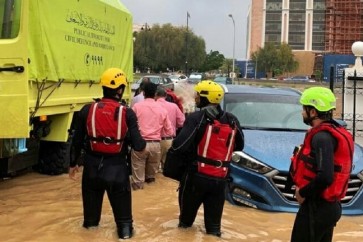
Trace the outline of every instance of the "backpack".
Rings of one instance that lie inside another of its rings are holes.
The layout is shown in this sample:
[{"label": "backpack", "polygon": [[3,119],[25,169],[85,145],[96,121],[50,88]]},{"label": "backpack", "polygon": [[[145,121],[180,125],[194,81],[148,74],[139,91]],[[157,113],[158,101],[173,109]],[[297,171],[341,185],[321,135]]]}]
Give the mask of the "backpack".
[{"label": "backpack", "polygon": [[87,132],[90,144],[91,150],[98,153],[109,154],[116,154],[121,152],[123,141],[126,135],[128,129],[126,121],[126,110],[127,108],[112,100],[103,99],[99,102],[96,102],[91,105],[88,115],[87,120]]},{"label": "backpack", "polygon": [[228,170],[234,147],[236,134],[237,130],[236,125],[233,121],[231,124],[224,124],[215,119],[207,123],[205,131],[198,145],[197,150],[197,160],[198,172],[205,175],[214,177],[223,178],[227,177]]}]

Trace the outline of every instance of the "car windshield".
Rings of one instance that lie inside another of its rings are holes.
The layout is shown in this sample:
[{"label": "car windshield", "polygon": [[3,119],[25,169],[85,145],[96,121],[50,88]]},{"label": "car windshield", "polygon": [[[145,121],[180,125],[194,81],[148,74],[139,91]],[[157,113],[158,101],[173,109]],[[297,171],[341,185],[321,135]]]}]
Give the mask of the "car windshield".
[{"label": "car windshield", "polygon": [[224,104],[225,110],[234,114],[238,119],[242,127],[251,129],[292,130],[307,130],[308,126],[303,123],[302,116],[302,107],[299,103],[299,97],[297,96],[278,95],[268,94],[234,94],[230,93],[225,95]]},{"label": "car windshield", "polygon": [[227,79],[226,77],[216,77],[214,80],[215,82],[220,83],[225,83]]},{"label": "car windshield", "polygon": [[169,78],[173,80],[175,79],[179,79],[179,76],[175,75],[170,75]]},{"label": "car windshield", "polygon": [[144,78],[148,78],[151,82],[155,84],[159,84],[160,80],[160,78],[158,77],[154,77],[146,76],[142,78],[140,78],[137,82],[137,84],[141,84],[141,83],[143,79]]}]

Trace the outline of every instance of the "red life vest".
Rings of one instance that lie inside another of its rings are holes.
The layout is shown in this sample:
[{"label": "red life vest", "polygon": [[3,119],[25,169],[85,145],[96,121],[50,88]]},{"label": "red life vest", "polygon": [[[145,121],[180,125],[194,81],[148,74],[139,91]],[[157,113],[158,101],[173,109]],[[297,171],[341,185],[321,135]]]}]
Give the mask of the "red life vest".
[{"label": "red life vest", "polygon": [[339,201],[344,198],[347,190],[352,164],[354,148],[354,143],[351,135],[343,126],[336,126],[330,123],[323,123],[318,126],[310,129],[307,133],[303,144],[299,151],[291,158],[292,162],[291,173],[293,180],[297,187],[301,188],[307,185],[316,175],[316,166],[314,161],[314,157],[311,156],[311,142],[314,135],[318,132],[323,131],[328,131],[337,140],[338,144],[334,153],[334,179],[332,184],[322,192],[321,197],[328,201]]},{"label": "red life vest", "polygon": [[197,152],[198,156],[197,160],[198,168],[198,172],[206,175],[214,177],[225,178],[228,172],[228,169],[232,155],[235,141],[236,127],[234,127],[229,124],[221,124],[218,120],[214,120],[213,123],[207,124],[206,130],[201,140],[198,145]]},{"label": "red life vest", "polygon": [[101,153],[110,154],[115,154],[120,153],[123,144],[123,140],[126,134],[128,129],[126,121],[126,107],[122,106],[116,101],[109,99],[103,98],[100,102],[96,102],[91,105],[88,115],[87,120],[87,133],[89,137],[90,141],[90,146],[93,151]]}]

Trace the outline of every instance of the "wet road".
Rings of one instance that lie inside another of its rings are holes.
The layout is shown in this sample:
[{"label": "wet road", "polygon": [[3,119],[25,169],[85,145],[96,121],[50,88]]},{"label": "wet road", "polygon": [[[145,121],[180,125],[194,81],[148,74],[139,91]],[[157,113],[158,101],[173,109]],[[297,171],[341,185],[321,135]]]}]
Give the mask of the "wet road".
[{"label": "wet road", "polygon": [[[116,229],[111,209],[107,199],[105,198],[100,226],[96,229],[88,230],[82,228],[82,207],[80,187],[80,180],[75,182],[69,179],[66,174],[59,176],[50,176],[33,173],[29,173],[12,179],[0,182],[0,241],[13,242],[33,241],[38,242],[62,242],[66,241],[89,242],[102,242],[117,241]],[[222,223],[222,238],[219,239],[205,234],[203,222],[203,209],[199,211],[195,224],[189,229],[181,229],[177,227],[178,220],[177,183],[158,174],[156,182],[145,186],[144,190],[133,192],[133,208],[134,224],[136,233],[132,241],[200,242],[227,241],[280,242],[289,241],[293,222],[295,215],[288,213],[273,213],[256,210],[251,208],[234,206],[226,202]],[[363,216],[350,217],[343,216],[335,231],[334,242],[353,242],[363,241]]]}]

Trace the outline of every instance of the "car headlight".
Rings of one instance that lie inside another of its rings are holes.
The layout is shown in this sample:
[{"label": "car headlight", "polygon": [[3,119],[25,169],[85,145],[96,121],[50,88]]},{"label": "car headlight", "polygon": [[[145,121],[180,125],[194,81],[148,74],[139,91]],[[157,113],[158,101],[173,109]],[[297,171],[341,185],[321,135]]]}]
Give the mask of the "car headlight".
[{"label": "car headlight", "polygon": [[361,171],[357,174],[357,177],[363,181],[363,170]]},{"label": "car headlight", "polygon": [[252,157],[242,152],[234,152],[232,156],[232,162],[238,166],[242,167],[243,168],[251,170],[258,173],[263,174],[267,173],[273,170],[272,168],[266,165]]}]

